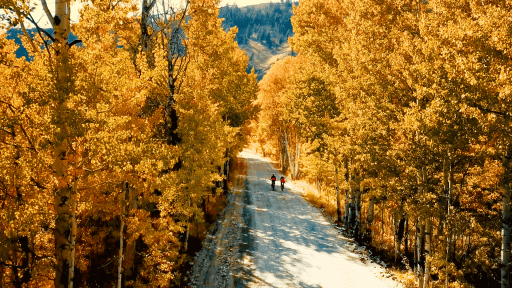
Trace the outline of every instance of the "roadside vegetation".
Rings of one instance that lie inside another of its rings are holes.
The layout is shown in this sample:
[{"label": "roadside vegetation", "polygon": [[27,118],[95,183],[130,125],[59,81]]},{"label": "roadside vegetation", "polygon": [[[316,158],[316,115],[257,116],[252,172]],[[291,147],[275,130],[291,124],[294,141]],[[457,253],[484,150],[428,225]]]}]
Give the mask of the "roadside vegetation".
[{"label": "roadside vegetation", "polygon": [[[8,40],[3,30],[0,37],[0,188],[0,287],[165,287],[181,285],[184,267],[192,250],[196,249],[207,228],[219,215],[229,183],[229,170],[248,138],[247,124],[257,111],[252,102],[256,96],[256,74],[246,72],[248,59],[234,40],[235,34],[222,28],[217,1],[185,1],[175,7],[166,1],[95,1],[84,4],[79,23],[70,23],[70,1],[54,1],[55,9],[43,9],[53,29],[35,28],[35,35],[29,35],[28,24],[38,25],[30,15],[32,3],[2,0],[0,5],[7,28],[18,27],[29,58],[17,58],[15,52],[18,47],[14,40]],[[46,1],[35,1],[40,6],[48,8]],[[77,39],[70,39],[71,32]]]},{"label": "roadside vegetation", "polygon": [[292,22],[294,35],[290,40],[292,49],[299,54],[276,62],[260,82],[257,104],[261,106],[254,140],[262,154],[273,158],[292,179],[305,179],[319,192],[306,197],[330,213],[335,212],[335,221],[359,242],[368,244],[373,249],[394,262],[396,266],[409,272],[417,287],[510,287],[511,208],[512,142],[511,133],[512,41],[510,35],[512,4],[506,1],[352,1],[304,0],[295,8]]}]

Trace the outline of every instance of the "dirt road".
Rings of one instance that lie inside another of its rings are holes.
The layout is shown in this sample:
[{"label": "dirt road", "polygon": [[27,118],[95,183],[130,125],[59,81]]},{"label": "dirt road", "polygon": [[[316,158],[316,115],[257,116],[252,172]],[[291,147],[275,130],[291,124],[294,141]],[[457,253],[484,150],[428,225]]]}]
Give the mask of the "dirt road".
[{"label": "dirt road", "polygon": [[204,249],[197,254],[194,266],[190,275],[190,284],[194,287],[369,287],[400,287],[399,283],[393,281],[381,266],[368,259],[357,245],[340,234],[321,214],[318,210],[305,201],[294,188],[292,183],[287,183],[284,191],[272,191],[270,184],[270,177],[273,172],[279,179],[280,175],[267,160],[245,151],[240,155],[247,160],[247,177],[239,179],[238,184],[229,197],[229,205],[207,242]]}]

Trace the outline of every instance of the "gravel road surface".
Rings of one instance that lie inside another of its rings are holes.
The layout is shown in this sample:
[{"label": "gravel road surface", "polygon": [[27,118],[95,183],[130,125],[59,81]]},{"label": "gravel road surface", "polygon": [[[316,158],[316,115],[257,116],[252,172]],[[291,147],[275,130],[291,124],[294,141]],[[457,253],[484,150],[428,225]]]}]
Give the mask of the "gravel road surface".
[{"label": "gravel road surface", "polygon": [[189,282],[192,287],[361,287],[369,288],[386,287],[401,287],[381,265],[370,260],[363,248],[355,244],[352,240],[345,237],[323,217],[320,211],[306,202],[290,182],[286,183],[284,191],[277,188],[273,192],[270,185],[270,176],[274,173],[278,179],[281,175],[267,160],[245,150],[241,155],[247,162],[247,176],[239,178],[232,192],[228,198],[228,206],[201,250],[196,256],[195,263],[189,277]]}]

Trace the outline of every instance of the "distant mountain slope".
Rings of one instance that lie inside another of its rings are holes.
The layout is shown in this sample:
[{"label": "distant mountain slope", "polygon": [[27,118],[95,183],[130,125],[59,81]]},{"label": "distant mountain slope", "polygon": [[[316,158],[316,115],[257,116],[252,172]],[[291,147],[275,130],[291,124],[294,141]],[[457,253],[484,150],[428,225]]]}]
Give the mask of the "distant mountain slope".
[{"label": "distant mountain slope", "polygon": [[219,18],[224,18],[223,28],[227,30],[236,26],[238,29],[238,33],[235,39],[239,44],[240,48],[245,50],[247,54],[250,58],[249,63],[249,71],[253,66],[260,80],[274,62],[293,53],[290,48],[287,42],[289,37],[293,35],[292,25],[290,20],[293,13],[292,8],[292,2],[288,1],[280,3],[268,3],[242,7],[232,6],[225,6],[220,9]]},{"label": "distant mountain slope", "polygon": [[[242,7],[232,6],[220,7],[219,18],[224,18],[223,28],[228,30],[232,27],[238,27],[238,32],[235,39],[250,58],[248,72],[254,67],[260,80],[274,62],[293,53],[290,48],[287,42],[289,37],[293,35],[292,25],[290,20],[293,13],[292,8],[292,2],[288,1],[280,3],[266,3]],[[12,28],[7,31],[7,39],[13,39],[20,47],[16,52],[17,58],[25,57],[29,60],[27,51],[21,44],[21,40],[19,37],[22,32],[20,28]],[[70,42],[78,38],[74,35],[70,34]],[[36,29],[30,29],[28,32],[32,35],[36,33]],[[45,29],[48,33],[52,33],[52,29]],[[294,5],[298,5],[297,1]]]}]

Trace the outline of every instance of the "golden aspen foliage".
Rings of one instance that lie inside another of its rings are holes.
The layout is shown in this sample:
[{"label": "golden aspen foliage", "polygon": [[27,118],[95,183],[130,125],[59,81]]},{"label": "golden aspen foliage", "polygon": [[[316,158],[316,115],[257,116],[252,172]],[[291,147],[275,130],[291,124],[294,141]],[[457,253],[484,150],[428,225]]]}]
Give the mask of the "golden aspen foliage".
[{"label": "golden aspen foliage", "polygon": [[52,162],[52,155],[48,151],[51,127],[49,120],[51,112],[44,99],[46,89],[43,85],[49,78],[41,67],[41,58],[36,59],[30,64],[23,59],[16,59],[15,52],[17,47],[12,40],[6,40],[3,34],[0,38],[1,59],[0,78],[2,82],[0,104],[0,125],[1,129],[0,144],[0,181],[2,200],[0,215],[2,233],[0,237],[2,273],[6,283],[16,286],[40,283],[42,287],[52,285],[48,277],[52,273],[53,249],[53,237],[51,232],[55,215],[51,207],[53,196],[50,189],[55,185],[52,180],[50,167]]},{"label": "golden aspen foliage", "polygon": [[[29,47],[30,61],[15,58],[16,45],[2,34],[0,41],[0,78],[2,82],[0,104],[0,196],[2,202],[0,209],[0,262],[1,284],[16,287],[92,286],[163,287],[182,282],[180,269],[186,254],[190,222],[203,222],[204,200],[227,175],[229,159],[237,155],[248,138],[248,121],[254,117],[256,107],[252,104],[256,89],[256,74],[246,72],[248,59],[234,41],[234,32],[222,31],[216,2],[207,3],[191,2],[191,17],[181,31],[184,53],[173,56],[167,45],[154,45],[154,62],[152,67],[137,43],[141,34],[133,13],[137,11],[137,4],[131,1],[96,1],[84,5],[79,22],[59,30],[56,36],[40,34],[32,40],[24,36],[24,46]],[[169,104],[179,113],[178,132],[181,138],[179,145],[170,145],[161,128],[168,124]],[[169,87],[169,55],[180,58],[184,63],[182,78],[173,80],[176,87]],[[14,15],[12,25],[19,23],[26,14],[13,12],[29,10],[24,5],[2,2]],[[71,30],[80,39],[81,45],[70,45],[62,32]],[[171,92],[176,94],[171,102],[168,97]]]},{"label": "golden aspen foliage", "polygon": [[[405,256],[410,269],[415,272],[417,286],[424,287],[431,285],[493,285],[499,282],[504,287],[509,287],[510,231],[510,150],[509,132],[510,56],[511,5],[506,1],[336,1],[308,0],[295,7],[292,22],[295,35],[290,39],[293,49],[305,60],[303,68],[294,70],[293,64],[276,63],[261,82],[259,96],[268,95],[266,101],[258,100],[261,107],[258,141],[268,154],[280,153],[276,127],[282,117],[300,125],[301,134],[307,139],[300,163],[307,179],[317,181],[319,175],[314,173],[325,159],[318,151],[325,151],[338,169],[325,173],[328,179],[339,179],[330,184],[344,190],[344,227],[356,237],[380,249],[391,246],[386,253],[400,265]],[[484,271],[491,278],[484,278],[478,271]],[[288,113],[281,110],[282,106],[290,108]]]},{"label": "golden aspen foliage", "polygon": [[191,209],[189,213],[184,215],[198,223],[202,222],[202,213],[201,208],[209,195],[219,193],[220,183],[227,175],[225,163],[233,156],[237,155],[245,143],[247,135],[244,128],[255,113],[255,109],[251,103],[255,97],[256,85],[256,75],[246,73],[248,58],[234,41],[234,31],[225,32],[218,17],[218,9],[216,1],[197,7],[192,3],[191,9],[195,11],[184,30],[187,37],[185,43],[190,61],[180,91],[176,96],[179,120],[178,133],[182,141],[178,146],[182,151],[180,157],[183,161],[183,166],[178,173],[183,196],[182,203]]}]

